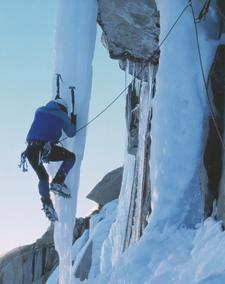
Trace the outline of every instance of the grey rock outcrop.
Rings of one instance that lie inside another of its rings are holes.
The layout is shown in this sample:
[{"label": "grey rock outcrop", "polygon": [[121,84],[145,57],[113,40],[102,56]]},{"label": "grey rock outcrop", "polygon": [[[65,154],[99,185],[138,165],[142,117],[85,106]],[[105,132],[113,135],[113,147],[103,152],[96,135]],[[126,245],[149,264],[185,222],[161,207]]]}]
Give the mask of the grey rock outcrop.
[{"label": "grey rock outcrop", "polygon": [[224,33],[225,31],[225,4],[224,0],[218,0],[217,3],[218,11],[220,18],[220,33]]},{"label": "grey rock outcrop", "polygon": [[[204,158],[204,162],[207,174],[207,183],[205,195],[205,215],[206,217],[210,216],[213,210],[213,201],[216,200],[218,201],[218,218],[223,220],[225,223],[225,210],[224,206],[225,194],[224,186],[225,182],[224,159],[224,151],[213,120],[209,117],[209,126],[208,135],[205,153]],[[209,77],[209,91],[211,98],[211,104],[214,108],[213,112],[214,110],[217,125],[220,132],[223,136],[224,131],[225,121],[225,68],[224,64],[225,60],[225,45],[218,46],[213,65],[212,66]]]},{"label": "grey rock outcrop", "polygon": [[[50,226],[47,232],[39,239],[33,244],[21,247],[14,250],[10,252],[4,256],[0,258],[0,284],[44,284],[52,272],[57,266],[59,261],[57,253],[54,247],[53,234],[53,226]],[[88,228],[89,224],[89,218],[80,218],[76,220],[76,225],[74,229],[74,241],[80,237],[83,234],[84,230]]]},{"label": "grey rock outcrop", "polygon": [[150,61],[155,63],[158,59],[157,48],[158,50],[159,30],[159,14],[154,0],[115,0],[111,1],[105,0],[98,0],[99,5],[98,22],[102,28],[103,32],[102,41],[108,49],[111,57],[115,59],[127,59],[134,61],[143,62]]},{"label": "grey rock outcrop", "polygon": [[10,252],[6,255],[0,258],[0,284],[29,284],[33,283],[37,284],[41,284],[45,283],[48,277],[56,266],[58,262],[58,256],[54,248],[53,237],[53,227],[50,227],[48,231],[44,234],[42,238],[38,240],[33,245],[24,246]]},{"label": "grey rock outcrop", "polygon": [[222,15],[220,16],[223,16],[225,19],[225,4],[224,0],[218,0],[218,7]]},{"label": "grey rock outcrop", "polygon": [[[217,112],[218,121],[217,122],[221,132],[223,136],[223,140],[224,142],[225,118],[225,63],[224,65],[225,59],[225,45],[220,45],[217,50],[211,76],[212,88],[214,96],[214,101]],[[214,140],[215,142],[213,146],[217,154],[214,158],[214,176],[218,177],[216,182],[217,188],[217,193],[216,197],[218,198],[218,218],[223,220],[225,225],[225,208],[224,204],[225,196],[225,187],[224,189],[225,181],[225,157],[224,150],[221,143],[219,140],[217,133],[215,133],[216,138]],[[215,158],[218,158],[216,163]]]},{"label": "grey rock outcrop", "polygon": [[123,168],[121,167],[110,172],[103,177],[103,178],[94,188],[87,196],[87,198],[96,202],[100,205],[102,206],[111,201],[118,198],[119,196],[122,180]]}]

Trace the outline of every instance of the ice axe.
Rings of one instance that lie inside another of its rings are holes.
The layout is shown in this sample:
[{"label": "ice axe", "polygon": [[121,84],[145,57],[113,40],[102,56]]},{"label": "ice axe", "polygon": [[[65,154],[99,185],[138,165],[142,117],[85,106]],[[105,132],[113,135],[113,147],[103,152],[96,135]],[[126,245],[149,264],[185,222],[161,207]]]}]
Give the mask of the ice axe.
[{"label": "ice axe", "polygon": [[76,115],[74,114],[75,108],[75,89],[77,89],[73,86],[70,86],[69,88],[71,92],[72,107],[71,118],[71,122],[76,125]]},{"label": "ice axe", "polygon": [[71,96],[72,106],[72,110],[71,114],[74,114],[75,108],[75,93],[76,87],[72,86],[69,87],[69,88],[71,91]]},{"label": "ice axe", "polygon": [[57,73],[56,74],[56,84],[57,90],[56,91],[56,95],[55,99],[59,99],[60,97],[60,81],[63,82],[61,74]]}]

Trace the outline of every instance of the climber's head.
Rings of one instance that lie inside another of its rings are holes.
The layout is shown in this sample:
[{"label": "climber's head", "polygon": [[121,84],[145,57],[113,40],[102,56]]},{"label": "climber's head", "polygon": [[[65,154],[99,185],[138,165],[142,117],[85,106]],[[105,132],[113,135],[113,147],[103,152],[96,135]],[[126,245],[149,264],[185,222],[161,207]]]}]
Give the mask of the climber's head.
[{"label": "climber's head", "polygon": [[63,99],[62,98],[58,98],[54,100],[60,107],[61,109],[67,113],[68,113],[68,106],[67,102]]}]

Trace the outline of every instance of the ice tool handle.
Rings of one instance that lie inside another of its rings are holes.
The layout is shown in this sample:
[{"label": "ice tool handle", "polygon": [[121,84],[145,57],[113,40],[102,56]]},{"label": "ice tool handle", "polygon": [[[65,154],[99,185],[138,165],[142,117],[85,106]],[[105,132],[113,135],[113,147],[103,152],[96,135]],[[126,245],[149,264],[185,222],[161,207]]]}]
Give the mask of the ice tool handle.
[{"label": "ice tool handle", "polygon": [[55,99],[59,99],[60,97],[60,81],[63,82],[61,74],[57,73],[56,74],[56,95]]},{"label": "ice tool handle", "polygon": [[75,107],[75,93],[76,87],[72,86],[69,87],[69,88],[71,92],[71,96],[72,106],[72,110],[71,114],[74,115]]},{"label": "ice tool handle", "polygon": [[76,116],[74,112],[75,110],[75,89],[77,89],[73,86],[70,86],[69,88],[71,92],[72,107],[71,118],[71,123],[75,125],[76,127]]}]

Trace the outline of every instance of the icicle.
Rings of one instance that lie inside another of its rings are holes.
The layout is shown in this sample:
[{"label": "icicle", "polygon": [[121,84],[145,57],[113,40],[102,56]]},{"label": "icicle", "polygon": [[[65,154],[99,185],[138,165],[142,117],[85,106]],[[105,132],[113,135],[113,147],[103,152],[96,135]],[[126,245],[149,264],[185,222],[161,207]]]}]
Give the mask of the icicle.
[{"label": "icicle", "polygon": [[[148,163],[146,155],[146,150],[148,141],[147,139],[149,123],[149,117],[151,109],[151,81],[149,76],[148,82],[143,82],[142,87],[140,91],[140,100],[139,133],[139,143],[138,148],[137,157],[136,157],[138,165],[137,169],[138,173],[137,175],[138,179],[137,184],[137,193],[136,206],[135,221],[134,236],[133,241],[137,241],[141,235],[142,222],[143,222],[142,218],[143,204],[143,195],[145,183],[146,162]],[[150,64],[148,67],[148,74],[150,74]]]},{"label": "icicle", "polygon": [[[125,165],[122,185],[117,217],[115,222],[111,228],[109,237],[105,245],[109,246],[111,243],[112,249],[110,250],[112,253],[111,263],[113,265],[121,253],[130,246],[130,244],[138,240],[143,230],[143,224],[146,224],[146,219],[148,214],[149,204],[149,195],[146,191],[151,190],[146,188],[146,184],[149,186],[150,182],[146,183],[146,171],[148,170],[149,156],[146,156],[149,139],[149,128],[152,91],[151,76],[148,82],[143,82],[136,78],[135,75],[137,71],[137,64],[132,63],[130,72],[135,80],[133,84],[134,92],[139,98],[139,103],[136,102],[135,109],[127,107],[128,112],[132,112],[128,114],[132,121],[133,111],[138,111],[138,133],[136,134],[138,137],[138,149],[131,155],[127,153],[125,160]],[[103,266],[104,271],[108,269],[107,260],[103,258]],[[129,200],[125,205],[123,200]],[[142,199],[146,197],[148,201]],[[145,208],[141,207],[144,203]],[[144,191],[145,195],[143,198],[143,193]]]},{"label": "icicle", "polygon": [[125,74],[125,89],[128,85],[128,80],[129,66],[129,59],[126,59],[126,63]]},{"label": "icicle", "polygon": [[[78,119],[78,128],[87,123],[92,79],[92,62],[94,50],[96,34],[97,0],[66,0],[58,0],[58,11],[56,27],[55,44],[55,72],[62,75],[64,83],[62,86],[61,96],[70,103],[70,96],[68,96],[68,86],[76,86],[76,108]],[[71,251],[73,239],[73,233],[75,220],[77,196],[79,186],[80,168],[83,157],[86,134],[85,128],[73,139],[66,140],[65,147],[76,153],[76,162],[74,167],[68,176],[65,182],[71,190],[72,197],[68,201],[61,198],[56,198],[55,202],[57,212],[59,216],[59,222],[55,223],[54,237],[55,241],[55,246],[60,258],[59,269],[59,284],[71,284],[72,280],[72,262]],[[55,95],[53,90],[53,97]]]},{"label": "icicle", "polygon": [[[129,203],[130,203],[129,208],[126,230],[124,238],[124,244],[123,248],[124,250],[129,247],[132,243],[137,241],[140,237],[142,233],[143,229],[146,224],[146,219],[150,209],[150,204],[148,204],[150,196],[150,183],[148,170],[149,168],[149,147],[148,143],[150,143],[149,136],[150,127],[151,111],[151,105],[153,90],[154,73],[155,67],[148,65],[147,76],[148,81],[140,80],[136,79],[134,84],[135,92],[139,97],[139,101],[138,110],[139,114],[138,119],[138,147],[137,151],[135,155],[135,166],[131,193]],[[146,79],[146,74],[141,76]]]}]

